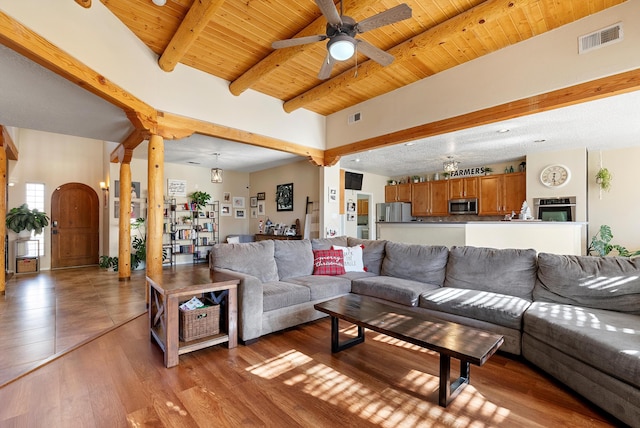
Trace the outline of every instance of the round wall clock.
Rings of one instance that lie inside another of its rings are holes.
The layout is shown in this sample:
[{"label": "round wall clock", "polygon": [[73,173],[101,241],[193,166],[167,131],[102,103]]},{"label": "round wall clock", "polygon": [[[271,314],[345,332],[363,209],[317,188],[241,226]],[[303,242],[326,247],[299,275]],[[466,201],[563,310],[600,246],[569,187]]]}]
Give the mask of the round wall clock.
[{"label": "round wall clock", "polygon": [[548,187],[559,187],[563,186],[569,182],[571,175],[570,170],[566,166],[558,164],[554,164],[548,166],[543,169],[540,175],[540,180],[542,184]]}]

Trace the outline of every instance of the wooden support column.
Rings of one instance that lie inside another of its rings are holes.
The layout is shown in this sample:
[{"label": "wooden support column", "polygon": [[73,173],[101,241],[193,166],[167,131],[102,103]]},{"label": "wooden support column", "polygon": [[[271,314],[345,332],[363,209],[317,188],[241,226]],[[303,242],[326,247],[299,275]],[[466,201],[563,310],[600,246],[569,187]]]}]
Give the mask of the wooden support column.
[{"label": "wooden support column", "polygon": [[131,275],[131,183],[131,170],[129,162],[123,162],[120,164],[119,185],[120,202],[119,211],[119,227],[118,276],[121,281],[129,279]]},{"label": "wooden support column", "polygon": [[163,218],[164,198],[163,191],[164,169],[164,141],[161,136],[154,134],[149,138],[148,153],[148,209],[147,232],[146,275],[155,278],[162,273],[162,236]]},{"label": "wooden support column", "polygon": [[6,231],[6,222],[5,224],[7,207],[6,203],[7,197],[6,193],[7,179],[7,158],[4,144],[0,148],[0,237],[2,237],[2,242],[0,245],[0,295],[4,295],[6,288],[6,265],[5,261],[6,253],[5,243]]}]

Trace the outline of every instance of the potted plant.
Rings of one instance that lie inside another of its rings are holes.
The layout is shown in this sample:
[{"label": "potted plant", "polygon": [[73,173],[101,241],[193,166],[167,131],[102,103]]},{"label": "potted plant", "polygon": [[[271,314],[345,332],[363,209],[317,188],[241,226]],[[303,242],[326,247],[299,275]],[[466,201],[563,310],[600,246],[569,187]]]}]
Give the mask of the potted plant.
[{"label": "potted plant", "polygon": [[45,213],[35,209],[31,210],[26,203],[18,207],[12,208],[6,215],[6,227],[17,233],[24,231],[28,231],[30,236],[32,230],[37,235],[41,234],[45,226],[49,225],[49,218]]},{"label": "potted plant", "polygon": [[205,206],[211,198],[211,197],[208,193],[200,191],[194,191],[194,192],[189,195],[189,196],[196,207],[196,210],[199,210],[205,207]]},{"label": "potted plant", "polygon": [[118,257],[112,257],[105,255],[99,257],[99,266],[100,268],[115,272],[118,271]]},{"label": "potted plant", "polygon": [[412,176],[412,179],[414,183],[419,183],[420,179],[420,177],[416,175]]},{"label": "potted plant", "polygon": [[600,168],[596,174],[596,182],[602,190],[609,191],[611,186],[612,175],[607,168]]},{"label": "potted plant", "polygon": [[484,167],[484,171],[485,175],[490,175],[493,170],[491,167]]},{"label": "potted plant", "polygon": [[131,224],[131,229],[137,232],[136,236],[134,236],[132,241],[131,264],[131,268],[135,270],[140,266],[144,267],[146,259],[146,239],[145,218],[138,218],[133,222]]}]

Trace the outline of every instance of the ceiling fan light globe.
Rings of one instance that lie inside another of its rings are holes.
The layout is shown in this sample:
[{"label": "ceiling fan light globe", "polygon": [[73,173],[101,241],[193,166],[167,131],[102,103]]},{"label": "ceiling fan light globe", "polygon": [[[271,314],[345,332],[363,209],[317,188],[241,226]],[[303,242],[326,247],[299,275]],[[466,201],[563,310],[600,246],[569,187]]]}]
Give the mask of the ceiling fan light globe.
[{"label": "ceiling fan light globe", "polygon": [[158,6],[164,6],[166,4],[166,0],[152,0],[153,3]]},{"label": "ceiling fan light globe", "polygon": [[330,54],[335,60],[342,61],[346,60],[350,58],[354,55],[355,51],[355,47],[353,39],[351,37],[344,35],[338,35],[330,40],[328,43],[328,49]]}]

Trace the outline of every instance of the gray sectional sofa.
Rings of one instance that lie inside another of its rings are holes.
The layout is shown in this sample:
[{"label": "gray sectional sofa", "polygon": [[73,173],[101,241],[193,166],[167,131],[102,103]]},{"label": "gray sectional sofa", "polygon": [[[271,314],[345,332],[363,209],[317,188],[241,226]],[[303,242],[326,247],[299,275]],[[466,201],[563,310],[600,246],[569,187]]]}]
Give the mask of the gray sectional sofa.
[{"label": "gray sectional sofa", "polygon": [[[315,303],[349,293],[355,293],[466,325],[501,334],[506,339],[500,351],[522,356],[526,359],[627,424],[637,426],[640,420],[640,259],[555,255],[529,250],[431,246],[338,237],[308,241],[264,241],[242,244],[217,244],[210,254],[210,268],[239,276],[239,337],[245,344],[263,335],[327,316],[312,308]],[[350,272],[340,275],[314,275],[314,250],[325,250],[335,246],[343,247],[364,246],[362,258],[367,272]]]}]

